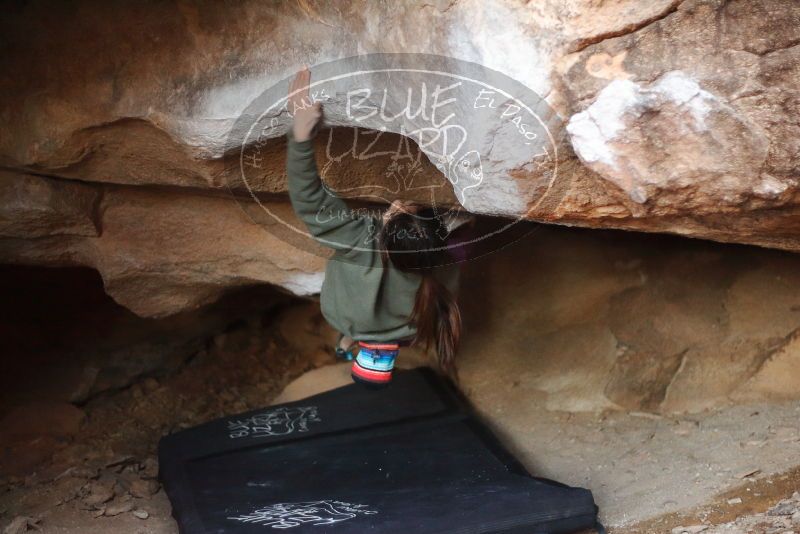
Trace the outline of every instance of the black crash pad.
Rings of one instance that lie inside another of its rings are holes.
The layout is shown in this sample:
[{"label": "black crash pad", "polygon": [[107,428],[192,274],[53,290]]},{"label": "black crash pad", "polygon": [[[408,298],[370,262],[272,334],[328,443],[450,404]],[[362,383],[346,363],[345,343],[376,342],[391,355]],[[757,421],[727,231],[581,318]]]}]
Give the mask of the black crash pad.
[{"label": "black crash pad", "polygon": [[521,533],[569,533],[595,526],[596,508],[590,491],[530,476],[473,413],[451,385],[428,369],[397,372],[390,388],[375,391],[353,384],[298,401],[227,417],[164,437],[159,444],[160,476],[182,534],[249,534],[286,531],[292,533]]}]

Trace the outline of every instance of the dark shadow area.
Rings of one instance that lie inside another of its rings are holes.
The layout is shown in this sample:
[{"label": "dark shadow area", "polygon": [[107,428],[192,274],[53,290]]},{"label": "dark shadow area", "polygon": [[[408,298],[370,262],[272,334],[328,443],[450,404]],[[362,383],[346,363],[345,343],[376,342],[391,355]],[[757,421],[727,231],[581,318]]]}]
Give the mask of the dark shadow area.
[{"label": "dark shadow area", "polygon": [[217,302],[199,309],[160,319],[141,318],[117,303],[105,293],[99,272],[89,268],[56,268],[2,265],[0,271],[0,333],[4,342],[0,364],[0,415],[13,405],[28,401],[64,401],[80,404],[98,393],[125,387],[142,377],[163,375],[173,371],[204,347],[210,337],[246,317],[258,317],[298,300],[270,286],[248,287],[231,291]]}]

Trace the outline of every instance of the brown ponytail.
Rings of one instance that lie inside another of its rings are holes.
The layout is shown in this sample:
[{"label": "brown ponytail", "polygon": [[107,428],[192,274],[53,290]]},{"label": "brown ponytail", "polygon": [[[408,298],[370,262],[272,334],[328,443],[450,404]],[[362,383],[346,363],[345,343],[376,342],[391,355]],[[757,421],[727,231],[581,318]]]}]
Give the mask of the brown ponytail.
[{"label": "brown ponytail", "polygon": [[434,268],[454,262],[446,248],[446,243],[438,231],[443,223],[438,217],[418,215],[402,212],[391,217],[383,226],[379,235],[380,251],[384,264],[390,261],[394,267],[403,272],[419,274],[421,278],[410,320],[416,326],[416,334],[413,343],[423,345],[427,351],[432,345],[435,349],[440,370],[457,380],[455,358],[461,332],[461,314],[455,297],[434,275]]},{"label": "brown ponytail", "polygon": [[413,344],[424,344],[426,351],[434,344],[440,369],[455,379],[457,375],[455,363],[455,356],[459,343],[461,331],[461,313],[455,298],[448,289],[429,272],[423,274],[421,283],[417,293],[411,319],[418,330]]}]

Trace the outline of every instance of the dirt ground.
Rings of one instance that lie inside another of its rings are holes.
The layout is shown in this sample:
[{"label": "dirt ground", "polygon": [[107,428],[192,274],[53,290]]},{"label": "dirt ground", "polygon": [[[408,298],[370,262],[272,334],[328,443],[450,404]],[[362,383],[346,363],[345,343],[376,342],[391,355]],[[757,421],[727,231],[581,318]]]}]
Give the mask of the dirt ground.
[{"label": "dirt ground", "polygon": [[[570,413],[549,411],[544,408],[540,392],[526,389],[524,384],[504,384],[488,372],[474,377],[464,376],[465,392],[533,473],[592,489],[600,506],[603,519],[611,527],[626,527],[625,532],[660,532],[651,526],[641,531],[636,525],[659,515],[698,508],[713,502],[715,496],[725,492],[733,492],[730,518],[738,512],[762,511],[772,504],[769,498],[764,503],[764,490],[757,491],[749,486],[760,479],[781,485],[782,477],[798,464],[800,457],[799,402],[730,406],[686,416],[669,417],[633,412]],[[800,486],[791,480],[773,499],[791,496]],[[699,511],[698,519],[703,519],[703,512]]]},{"label": "dirt ground", "polygon": [[164,434],[223,416],[266,405],[294,378],[322,363],[307,352],[283,343],[283,337],[276,332],[280,325],[265,328],[251,323],[216,336],[208,348],[202,351],[177,373],[162,379],[147,378],[126,389],[102,395],[84,405],[85,421],[79,433],[71,441],[53,444],[37,438],[18,450],[19,457],[38,453],[37,449],[56,449],[51,459],[42,464],[32,473],[7,476],[0,480],[0,533],[15,534],[30,531],[58,534],[112,533],[117,534],[175,534],[178,528],[172,519],[169,501],[157,481],[156,449],[159,438]]}]

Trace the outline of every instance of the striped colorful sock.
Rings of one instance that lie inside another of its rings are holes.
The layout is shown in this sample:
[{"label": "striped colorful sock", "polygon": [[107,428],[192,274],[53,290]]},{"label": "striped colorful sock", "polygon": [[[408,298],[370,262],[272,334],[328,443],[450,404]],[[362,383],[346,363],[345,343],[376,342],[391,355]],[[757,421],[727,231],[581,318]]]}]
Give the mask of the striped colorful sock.
[{"label": "striped colorful sock", "polygon": [[359,352],[353,363],[351,374],[354,381],[373,387],[382,387],[390,384],[395,361],[399,351],[399,345],[395,343],[381,343],[359,342]]}]

